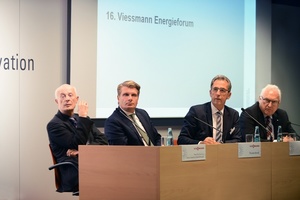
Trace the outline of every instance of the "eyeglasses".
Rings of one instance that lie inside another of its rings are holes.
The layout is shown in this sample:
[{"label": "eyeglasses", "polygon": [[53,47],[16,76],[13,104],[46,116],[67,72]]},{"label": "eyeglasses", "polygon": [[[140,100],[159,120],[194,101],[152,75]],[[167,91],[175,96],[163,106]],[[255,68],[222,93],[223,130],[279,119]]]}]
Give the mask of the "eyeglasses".
[{"label": "eyeglasses", "polygon": [[272,103],[272,105],[276,105],[280,103],[279,102],[278,100],[271,100],[267,98],[265,98],[261,96],[260,97],[263,101],[263,102],[267,104]]},{"label": "eyeglasses", "polygon": [[221,88],[216,87],[212,88],[212,91],[215,93],[217,93],[219,89],[220,93],[225,94],[227,91],[228,93],[228,90],[224,88]]}]

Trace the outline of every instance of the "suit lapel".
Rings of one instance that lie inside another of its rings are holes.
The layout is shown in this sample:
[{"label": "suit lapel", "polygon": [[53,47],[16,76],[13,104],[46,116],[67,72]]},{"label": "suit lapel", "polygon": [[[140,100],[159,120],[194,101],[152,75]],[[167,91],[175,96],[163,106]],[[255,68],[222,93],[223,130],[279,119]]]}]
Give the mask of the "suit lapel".
[{"label": "suit lapel", "polygon": [[228,115],[229,115],[229,113],[226,108],[227,107],[224,107],[223,120],[223,129],[222,134],[223,132],[222,137],[222,141],[224,142],[227,136],[228,124],[228,120],[224,120],[226,119],[230,119]]},{"label": "suit lapel", "polygon": [[137,110],[136,109],[136,114],[145,130],[148,136],[152,143],[153,143],[153,141],[151,137],[150,131],[151,131],[149,126],[148,125],[147,121],[148,122],[142,114]]},{"label": "suit lapel", "polygon": [[[123,112],[122,109],[118,108],[116,108],[120,111],[118,112],[120,116],[124,121],[123,122],[127,124],[127,128],[128,127],[132,130],[128,132],[130,132],[135,134],[134,136],[139,140],[142,145],[143,143],[143,142],[137,130],[132,121],[126,114],[126,113]],[[139,115],[137,115],[137,112],[136,114],[139,118],[140,119]]]},{"label": "suit lapel", "polygon": [[230,125],[231,121],[228,119],[231,119],[230,113],[226,107],[225,105],[224,109],[223,120],[223,135],[222,140],[224,143],[227,137],[227,133],[228,134],[230,133],[230,129],[234,127],[230,127]]},{"label": "suit lapel", "polygon": [[272,122],[273,128],[274,137],[278,136],[277,135],[278,127],[279,123],[277,111],[273,114],[272,118]]},{"label": "suit lapel", "polygon": [[[73,125],[69,120],[69,116],[63,114],[59,111],[58,110],[57,117],[63,121],[69,128],[70,129],[74,131],[77,129],[73,126]],[[76,120],[78,120],[77,118]]]},{"label": "suit lapel", "polygon": [[[206,108],[206,119],[209,125],[210,124],[212,126],[213,126],[212,118],[211,103],[209,103],[211,102],[207,103]],[[211,127],[208,127],[209,132],[209,136],[212,137],[213,137],[213,128]]]},{"label": "suit lapel", "polygon": [[[258,105],[258,107],[259,113],[256,119],[258,119],[259,122],[266,127],[266,124],[264,115],[260,109]],[[265,128],[260,127],[261,126],[257,124],[257,126],[259,126],[261,136],[261,138],[267,138],[267,134]],[[261,131],[262,129],[262,133]]]}]

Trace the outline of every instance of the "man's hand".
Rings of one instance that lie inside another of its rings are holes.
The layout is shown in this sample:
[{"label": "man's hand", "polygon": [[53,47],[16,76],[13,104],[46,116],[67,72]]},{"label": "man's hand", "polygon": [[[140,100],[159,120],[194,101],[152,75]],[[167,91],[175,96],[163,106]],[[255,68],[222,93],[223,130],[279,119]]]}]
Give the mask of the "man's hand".
[{"label": "man's hand", "polygon": [[67,153],[66,153],[68,157],[74,157],[78,156],[79,153],[78,150],[72,149],[68,149]]},{"label": "man's hand", "polygon": [[295,140],[293,138],[289,136],[285,136],[284,138],[283,136],[283,142],[291,142]]},{"label": "man's hand", "polygon": [[204,141],[201,142],[201,144],[222,144],[220,142],[216,142],[214,138],[210,137],[206,137]]},{"label": "man's hand", "polygon": [[85,101],[79,101],[78,106],[78,115],[81,117],[85,117],[85,119],[88,115],[88,103]]}]

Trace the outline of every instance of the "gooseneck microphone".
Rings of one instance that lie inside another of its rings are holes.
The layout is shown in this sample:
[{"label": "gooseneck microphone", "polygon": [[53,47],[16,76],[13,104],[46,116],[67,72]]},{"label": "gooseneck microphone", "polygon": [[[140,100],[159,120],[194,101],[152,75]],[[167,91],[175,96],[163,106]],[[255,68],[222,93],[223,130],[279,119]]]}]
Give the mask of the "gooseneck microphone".
[{"label": "gooseneck microphone", "polygon": [[264,129],[268,132],[269,130],[257,120],[251,115],[243,108],[240,109],[244,112],[252,119]]},{"label": "gooseneck microphone", "polygon": [[300,126],[299,124],[294,123],[290,122],[291,124],[296,126]]},{"label": "gooseneck microphone", "polygon": [[211,125],[204,121],[194,116],[194,120],[195,119],[200,122],[201,122],[206,125],[218,131],[223,134],[224,133],[220,130]]}]

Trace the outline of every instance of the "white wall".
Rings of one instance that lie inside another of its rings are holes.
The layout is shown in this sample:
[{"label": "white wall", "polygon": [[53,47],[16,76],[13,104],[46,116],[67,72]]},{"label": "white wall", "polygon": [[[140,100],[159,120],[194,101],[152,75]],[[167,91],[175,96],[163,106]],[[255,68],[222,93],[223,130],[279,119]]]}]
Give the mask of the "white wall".
[{"label": "white wall", "polygon": [[[96,117],[96,77],[97,55],[97,0],[72,0],[72,15],[71,38],[72,42],[71,47],[71,84],[75,86],[82,100],[86,100],[89,104],[89,117]],[[73,73],[72,69],[76,68],[77,73]]]},{"label": "white wall", "polygon": [[[58,86],[66,81],[66,46],[67,0],[0,0],[0,6],[1,10],[0,15],[0,24],[1,28],[0,35],[0,59],[2,58],[0,73],[0,91],[1,95],[0,102],[1,107],[0,116],[1,123],[0,130],[0,167],[0,200],[10,200],[25,199],[32,200],[41,199],[45,200],[50,199],[75,199],[69,194],[60,194],[55,192],[54,177],[53,171],[49,171],[48,168],[52,163],[48,146],[48,138],[46,130],[46,125],[56,112],[57,108],[54,102],[54,91]],[[10,70],[4,70],[4,61],[11,60],[12,55],[17,58],[34,59],[34,70],[12,70],[12,64]]]},{"label": "white wall", "polygon": [[[20,98],[20,73],[17,71],[5,71],[2,66],[4,57],[10,57],[19,52],[19,26],[18,22],[19,18],[19,12],[15,12],[19,7],[17,1],[0,1],[0,7],[2,11],[0,13],[0,24],[1,28],[0,35],[0,46],[1,44],[0,53],[1,64],[0,73],[0,91],[1,95],[0,102],[1,107],[0,118],[1,123],[0,128],[0,161],[1,159],[0,168],[0,199],[19,199],[19,183],[20,175],[19,177],[20,162],[19,158],[20,154],[20,131],[19,127],[20,123],[20,104],[19,106]],[[3,31],[8,30],[10,31]]]}]

